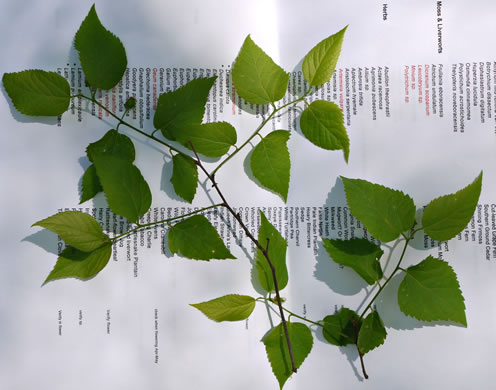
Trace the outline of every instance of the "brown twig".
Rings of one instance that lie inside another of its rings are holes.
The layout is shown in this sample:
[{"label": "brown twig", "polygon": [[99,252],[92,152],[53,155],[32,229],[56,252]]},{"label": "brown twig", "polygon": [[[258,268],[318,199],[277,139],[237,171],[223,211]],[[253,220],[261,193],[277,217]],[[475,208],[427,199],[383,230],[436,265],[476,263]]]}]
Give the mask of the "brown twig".
[{"label": "brown twig", "polygon": [[290,357],[293,372],[296,373],[297,371],[296,365],[294,360],[294,356],[288,330],[281,299],[276,274],[275,268],[269,257],[268,248],[269,242],[267,242],[267,246],[265,249],[260,243],[251,233],[248,228],[244,223],[240,215],[234,211],[227,201],[217,184],[213,175],[208,172],[203,165],[194,147],[193,143],[189,141],[192,150],[196,157],[196,165],[203,171],[222,200],[223,204],[238,222],[248,238],[250,239],[261,252],[268,263],[271,270],[279,311],[284,331]]}]

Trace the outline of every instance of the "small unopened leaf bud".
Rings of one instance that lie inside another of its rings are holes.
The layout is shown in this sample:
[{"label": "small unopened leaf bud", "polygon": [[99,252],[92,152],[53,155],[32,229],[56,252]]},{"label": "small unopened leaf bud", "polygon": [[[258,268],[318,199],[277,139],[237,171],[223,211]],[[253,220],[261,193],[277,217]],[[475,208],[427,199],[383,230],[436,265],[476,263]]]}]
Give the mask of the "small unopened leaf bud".
[{"label": "small unopened leaf bud", "polygon": [[134,97],[130,97],[126,102],[125,105],[124,105],[127,110],[129,110],[133,109],[136,105],[136,99]]}]

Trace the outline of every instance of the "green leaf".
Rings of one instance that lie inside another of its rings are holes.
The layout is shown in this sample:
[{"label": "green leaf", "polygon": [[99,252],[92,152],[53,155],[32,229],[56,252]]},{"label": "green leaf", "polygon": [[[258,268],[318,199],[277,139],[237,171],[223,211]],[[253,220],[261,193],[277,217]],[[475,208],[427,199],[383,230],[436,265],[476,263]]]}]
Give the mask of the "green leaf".
[{"label": "green leaf", "polygon": [[177,154],[172,157],[173,165],[173,169],[172,176],[170,180],[173,185],[176,194],[185,200],[190,203],[192,202],[196,192],[198,181],[198,170],[194,160],[187,156],[182,154]]},{"label": "green leaf", "polygon": [[229,294],[212,300],[196,304],[190,304],[194,307],[201,311],[209,318],[217,322],[228,321],[238,321],[243,320],[249,317],[255,308],[256,300],[249,296],[233,294]]},{"label": "green leaf", "polygon": [[69,108],[70,100],[70,86],[66,79],[60,75],[54,72],[48,72],[41,70],[26,70],[15,73],[4,73],[2,80],[5,89],[17,110],[23,114],[33,116],[57,116],[62,114]]},{"label": "green leaf", "polygon": [[423,321],[436,321],[440,320],[453,321],[461,324],[467,326],[464,301],[455,272],[447,262],[430,256],[418,264],[408,268],[405,276],[399,287],[398,294],[398,300],[400,308],[405,314]]},{"label": "green leaf", "polygon": [[314,47],[310,51],[305,57],[302,66],[303,75],[310,85],[315,86],[319,86],[327,82],[332,77],[339,57],[345,32],[347,28],[347,26],[337,33],[323,40]]},{"label": "green leaf", "polygon": [[214,122],[210,123],[193,125],[174,131],[175,140],[176,139],[185,146],[191,149],[190,141],[192,143],[196,152],[208,157],[219,157],[227,153],[231,146],[236,145],[237,137],[235,128],[228,122]]},{"label": "green leaf", "polygon": [[90,252],[84,252],[70,246],[66,247],[59,256],[55,266],[46,279],[44,283],[46,283],[51,280],[72,277],[83,279],[91,278],[101,271],[107,264],[111,256],[112,250],[112,245],[109,243],[101,247]]},{"label": "green leaf", "polygon": [[233,66],[232,74],[233,82],[237,92],[242,98],[251,103],[258,104],[266,104],[275,102],[281,99],[285,94],[287,90],[289,81],[289,73],[286,72],[279,66],[259,47],[258,47],[248,35],[243,44]]},{"label": "green leaf", "polygon": [[354,238],[350,240],[327,239],[323,238],[324,247],[335,262],[344,266],[350,267],[356,272],[370,285],[374,284],[382,278],[383,274],[379,260],[384,252],[380,247],[363,238]]},{"label": "green leaf", "polygon": [[[264,338],[263,341],[272,370],[278,381],[281,389],[289,377],[293,374],[292,369],[290,356],[283,327],[282,323],[270,331]],[[311,331],[305,324],[299,323],[293,323],[287,322],[288,331],[296,368],[299,368],[312,349],[313,343],[313,339]]]},{"label": "green leaf", "polygon": [[96,169],[93,163],[86,170],[83,175],[82,182],[82,188],[80,204],[92,198],[97,194],[104,190],[97,175]]},{"label": "green leaf", "polygon": [[382,320],[379,315],[377,311],[372,311],[363,321],[361,325],[358,337],[358,347],[361,353],[365,354],[379,346],[383,344],[386,338],[387,333]]},{"label": "green leaf", "polygon": [[100,154],[104,154],[121,158],[133,163],[135,156],[135,149],[132,140],[127,136],[119,133],[115,130],[109,130],[101,139],[88,145],[86,152],[89,160],[93,163],[93,156]]},{"label": "green leaf", "polygon": [[250,162],[252,172],[256,179],[264,186],[281,195],[286,203],[288,193],[290,177],[290,158],[287,146],[287,142],[290,136],[290,132],[283,130],[277,130],[272,132],[262,139],[252,152]]},{"label": "green leaf", "polygon": [[344,123],[343,113],[338,106],[334,103],[322,100],[316,100],[306,107],[300,118],[300,127],[304,136],[315,145],[327,150],[343,150],[346,162],[348,162],[349,154],[349,140]]},{"label": "green leaf", "polygon": [[101,226],[93,217],[85,213],[77,211],[66,211],[58,213],[47,218],[34,223],[32,226],[39,226],[47,229],[59,235],[67,244],[85,252],[90,252],[100,247],[105,243],[109,241],[109,237],[103,233]]},{"label": "green leaf", "polygon": [[[288,282],[288,272],[286,264],[286,256],[287,242],[279,232],[268,220],[262,211],[260,211],[261,219],[261,223],[258,234],[258,240],[263,247],[268,248],[268,254],[272,264],[274,266],[279,290],[281,290],[285,288]],[[257,249],[256,258],[256,263],[258,274],[258,278],[263,288],[268,292],[275,291],[272,272],[267,260],[260,249]]]},{"label": "green leaf", "polygon": [[108,202],[109,206],[113,212],[126,218],[132,223],[136,223],[142,215],[146,213],[150,207],[152,198],[150,189],[140,172],[138,168],[128,161],[111,155],[98,154],[93,156],[94,164]]},{"label": "green leaf", "polygon": [[361,325],[361,321],[357,313],[347,308],[342,307],[337,314],[329,315],[324,318],[323,336],[331,344],[339,346],[345,346],[349,344],[355,344],[357,339],[357,334]]},{"label": "green leaf", "polygon": [[424,231],[434,240],[443,241],[449,240],[454,237],[464,229],[471,219],[475,211],[481,191],[482,183],[482,171],[477,178],[470,184],[466,187],[453,194],[446,195],[433,200],[429,203],[424,212],[422,222]]},{"label": "green leaf", "polygon": [[235,258],[225,246],[217,231],[203,215],[195,215],[184,220],[175,225],[170,229],[168,237],[169,247],[172,253],[179,253],[183,256],[192,259],[202,260]]},{"label": "green leaf", "polygon": [[407,195],[400,191],[389,188],[360,179],[352,179],[341,177],[344,184],[347,202],[354,217],[361,221],[368,230],[375,238],[384,242],[388,242],[394,240],[403,232],[411,229],[414,223],[416,210],[412,199]]},{"label": "green leaf", "polygon": [[75,47],[79,52],[79,56],[86,79],[89,85],[95,88],[100,88],[106,90],[110,89],[117,85],[125,73],[127,65],[127,59],[125,49],[120,40],[100,23],[94,4],[75,35]]},{"label": "green leaf", "polygon": [[208,78],[200,78],[194,79],[176,90],[161,94],[159,97],[154,117],[154,125],[156,129],[160,129],[163,135],[168,139],[175,140],[175,132],[179,131],[184,128],[202,123],[208,96],[211,88],[216,80],[216,76]]}]

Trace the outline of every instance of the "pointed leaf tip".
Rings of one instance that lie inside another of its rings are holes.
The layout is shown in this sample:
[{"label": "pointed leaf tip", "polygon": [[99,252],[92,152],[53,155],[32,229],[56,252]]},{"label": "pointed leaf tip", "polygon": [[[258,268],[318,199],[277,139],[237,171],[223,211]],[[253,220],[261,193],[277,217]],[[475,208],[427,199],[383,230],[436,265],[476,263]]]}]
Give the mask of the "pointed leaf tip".
[{"label": "pointed leaf tip", "polygon": [[341,30],[318,43],[315,47],[311,49],[305,57],[302,65],[302,69],[305,79],[313,86],[319,86],[327,82],[332,77],[340,54],[345,32],[346,32],[348,25]]},{"label": "pointed leaf tip", "polygon": [[275,102],[283,98],[287,90],[289,79],[289,73],[286,72],[269,57],[248,35],[245,40],[237,57],[233,66],[232,73],[233,82],[237,92],[242,98],[251,103],[258,104],[266,104]]},{"label": "pointed leaf tip", "polygon": [[229,251],[224,244],[216,229],[212,225],[204,215],[195,215],[176,224],[170,229],[168,237],[169,248],[172,253],[178,253],[187,258],[198,260],[223,259],[236,259]]},{"label": "pointed leaf tip", "polygon": [[427,205],[422,218],[422,222],[425,233],[435,240],[442,241],[450,240],[462,231],[470,221],[476,209],[481,191],[482,185],[482,171],[471,184],[453,194],[442,196],[433,200]]},{"label": "pointed leaf tip", "polygon": [[303,134],[308,140],[317,146],[327,150],[343,150],[346,163],[348,163],[350,142],[344,123],[344,119],[342,111],[335,103],[322,100],[316,100],[306,107],[300,118],[300,127]]},{"label": "pointed leaf tip", "polygon": [[[284,331],[283,327],[281,323],[270,331],[264,338],[263,341],[272,370],[278,381],[281,389],[289,377],[293,374],[291,365],[291,361]],[[305,324],[288,322],[287,326],[295,363],[296,368],[299,368],[311,351],[313,346],[313,337],[311,331]]]},{"label": "pointed leaf tip", "polygon": [[117,85],[126,71],[127,63],[127,58],[124,46],[119,38],[105,28],[101,23],[99,19],[94,4],[90,10],[87,16],[83,21],[75,37],[75,47],[78,51],[83,71],[90,86],[107,90],[112,88]]},{"label": "pointed leaf tip", "polygon": [[398,238],[400,234],[412,228],[415,218],[416,209],[412,198],[400,191],[376,184],[360,179],[352,179],[341,177],[344,184],[347,203],[353,216],[362,222],[369,232],[377,239],[384,242],[388,242]]},{"label": "pointed leaf tip", "polygon": [[277,130],[272,132],[262,139],[252,152],[250,159],[250,164],[252,172],[256,179],[264,186],[282,196],[286,203],[289,189],[290,175],[290,157],[287,145],[287,142],[290,136],[290,132],[285,130]]},{"label": "pointed leaf tip", "polygon": [[15,73],[5,73],[2,78],[5,89],[16,109],[23,114],[33,116],[57,116],[62,114],[69,108],[70,100],[70,86],[66,79],[57,73],[40,70],[27,70]]},{"label": "pointed leaf tip", "polygon": [[240,321],[249,317],[255,308],[256,300],[249,296],[234,294],[230,294],[212,300],[195,304],[191,304],[191,306],[199,310],[209,318],[217,322],[228,321]]},{"label": "pointed leaf tip", "polygon": [[418,264],[408,268],[398,290],[398,301],[401,311],[405,314],[423,321],[453,321],[461,324],[466,327],[467,323],[465,313],[465,308],[464,299],[455,273],[448,263],[429,255],[427,258]]}]

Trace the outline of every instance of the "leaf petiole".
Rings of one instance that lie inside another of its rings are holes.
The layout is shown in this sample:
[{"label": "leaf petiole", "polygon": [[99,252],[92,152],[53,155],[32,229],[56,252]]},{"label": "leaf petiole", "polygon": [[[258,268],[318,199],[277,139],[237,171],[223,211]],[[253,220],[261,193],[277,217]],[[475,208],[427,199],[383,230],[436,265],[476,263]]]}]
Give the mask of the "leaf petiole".
[{"label": "leaf petiole", "polygon": [[225,206],[224,202],[218,204],[212,205],[207,207],[196,210],[190,213],[185,214],[175,217],[163,220],[141,225],[139,224],[134,228],[126,232],[115,237],[110,239],[112,244],[116,241],[125,237],[126,236],[131,234],[142,229],[147,229],[157,225],[167,223],[170,227],[170,222],[203,212],[213,208]]}]

